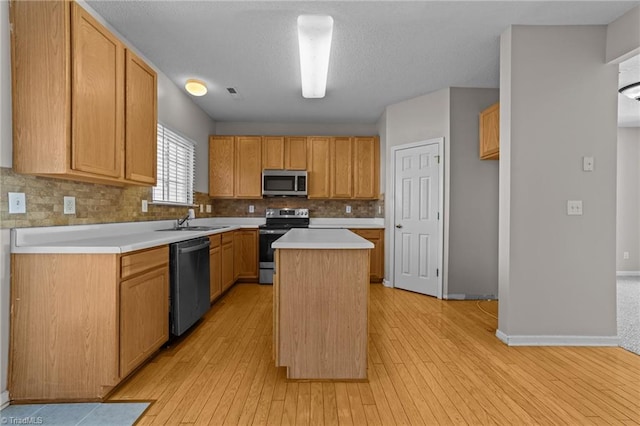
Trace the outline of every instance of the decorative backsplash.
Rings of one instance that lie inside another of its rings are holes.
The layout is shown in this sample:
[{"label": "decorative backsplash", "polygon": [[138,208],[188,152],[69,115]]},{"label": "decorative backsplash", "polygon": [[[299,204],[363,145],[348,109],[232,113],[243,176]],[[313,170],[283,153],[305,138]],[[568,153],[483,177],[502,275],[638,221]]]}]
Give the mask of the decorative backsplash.
[{"label": "decorative backsplash", "polygon": [[[151,200],[151,187],[118,187],[17,174],[9,168],[0,168],[0,228],[72,225],[173,219],[186,215],[187,207],[150,204],[147,213],[141,213],[141,200]],[[212,205],[212,213],[201,212],[196,206],[196,217],[264,217],[266,207],[292,207],[309,208],[311,217],[343,218],[364,218],[383,217],[384,201],[338,200],[314,200],[291,198],[270,198],[251,200],[228,200],[210,199],[207,193],[195,192],[195,202],[199,205]],[[26,214],[8,214],[8,192],[24,192],[26,196]],[[76,196],[76,214],[68,215],[63,214],[63,196]],[[351,206],[351,214],[345,213],[346,206]],[[249,213],[249,205],[254,205],[254,213]]]}]

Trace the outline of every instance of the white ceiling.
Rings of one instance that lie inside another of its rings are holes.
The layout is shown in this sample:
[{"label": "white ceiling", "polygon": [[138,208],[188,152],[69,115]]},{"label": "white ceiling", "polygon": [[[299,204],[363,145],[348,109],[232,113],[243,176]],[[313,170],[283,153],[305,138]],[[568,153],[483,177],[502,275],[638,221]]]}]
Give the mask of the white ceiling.
[{"label": "white ceiling", "polygon": [[[542,2],[512,1],[508,2],[412,1],[121,1],[87,0],[91,6],[181,88],[188,77],[205,80],[210,89],[207,95],[193,100],[216,121],[259,121],[321,123],[375,123],[387,105],[447,87],[480,87],[497,88],[499,84],[499,35],[511,24],[548,25],[607,24],[640,3],[636,1],[550,1]],[[296,25],[296,17],[301,14],[328,14],[334,17],[334,34],[329,70],[327,93],[325,99],[305,99],[301,97]],[[236,88],[241,96],[234,100],[226,91],[227,86]],[[636,110],[637,125],[640,126],[640,116]]]}]

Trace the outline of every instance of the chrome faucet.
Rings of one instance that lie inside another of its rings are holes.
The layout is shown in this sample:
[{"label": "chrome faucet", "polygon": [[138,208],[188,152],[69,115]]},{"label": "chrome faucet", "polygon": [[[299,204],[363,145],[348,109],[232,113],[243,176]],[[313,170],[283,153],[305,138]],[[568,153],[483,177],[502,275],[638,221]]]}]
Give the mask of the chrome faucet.
[{"label": "chrome faucet", "polygon": [[176,228],[178,228],[182,226],[185,222],[187,222],[187,226],[189,225],[188,222],[188,220],[193,219],[195,218],[195,214],[193,209],[189,209],[187,215],[186,214],[183,218],[177,219],[177,224]]}]

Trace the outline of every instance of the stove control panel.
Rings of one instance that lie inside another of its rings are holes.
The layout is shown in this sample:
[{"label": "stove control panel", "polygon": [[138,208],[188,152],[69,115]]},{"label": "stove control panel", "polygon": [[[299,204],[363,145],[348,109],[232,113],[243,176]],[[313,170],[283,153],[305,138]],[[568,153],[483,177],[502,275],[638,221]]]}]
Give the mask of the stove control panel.
[{"label": "stove control panel", "polygon": [[305,208],[266,208],[266,218],[309,218],[309,210]]}]

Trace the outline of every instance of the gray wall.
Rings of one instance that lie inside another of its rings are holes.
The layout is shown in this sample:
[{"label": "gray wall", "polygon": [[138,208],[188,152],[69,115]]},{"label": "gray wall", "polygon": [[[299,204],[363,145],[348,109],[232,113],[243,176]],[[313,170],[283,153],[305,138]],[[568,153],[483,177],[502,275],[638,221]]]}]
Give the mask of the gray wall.
[{"label": "gray wall", "polygon": [[[198,107],[183,90],[175,85],[162,73],[155,68],[158,73],[158,115],[161,122],[175,130],[192,139],[197,143],[196,152],[197,153],[195,191],[208,192],[208,135],[215,132],[215,122]],[[8,8],[8,3],[4,0],[0,2],[0,167],[12,167],[11,99],[10,66],[10,46]],[[9,339],[9,311],[10,301],[9,297],[10,277],[9,262],[10,256],[9,229],[0,229],[0,406],[7,398],[8,343]],[[99,20],[117,34],[111,27],[84,2],[79,2]],[[136,51],[140,56],[144,57],[143,53]],[[7,197],[4,192],[0,196]]]},{"label": "gray wall", "polygon": [[450,159],[449,182],[449,241],[448,290],[449,298],[495,298],[498,294],[498,160],[479,160],[479,112],[498,101],[499,97],[499,89],[450,88],[450,136],[449,153]]},{"label": "gray wall", "polygon": [[[617,66],[604,64],[606,37],[606,26],[514,26],[503,34],[501,42],[501,109],[500,220],[501,246],[506,239],[506,246],[500,248],[499,307],[499,334],[506,338],[544,336],[561,340],[570,337],[610,342],[616,333],[615,247],[617,80]],[[567,200],[583,200],[584,216],[568,216],[566,212]],[[582,172],[582,156],[594,156],[595,172]]]},{"label": "gray wall", "polygon": [[[617,192],[616,271],[621,272],[634,272],[640,275],[640,128],[618,128],[617,150]],[[623,252],[629,252],[629,259],[624,259]]]}]

